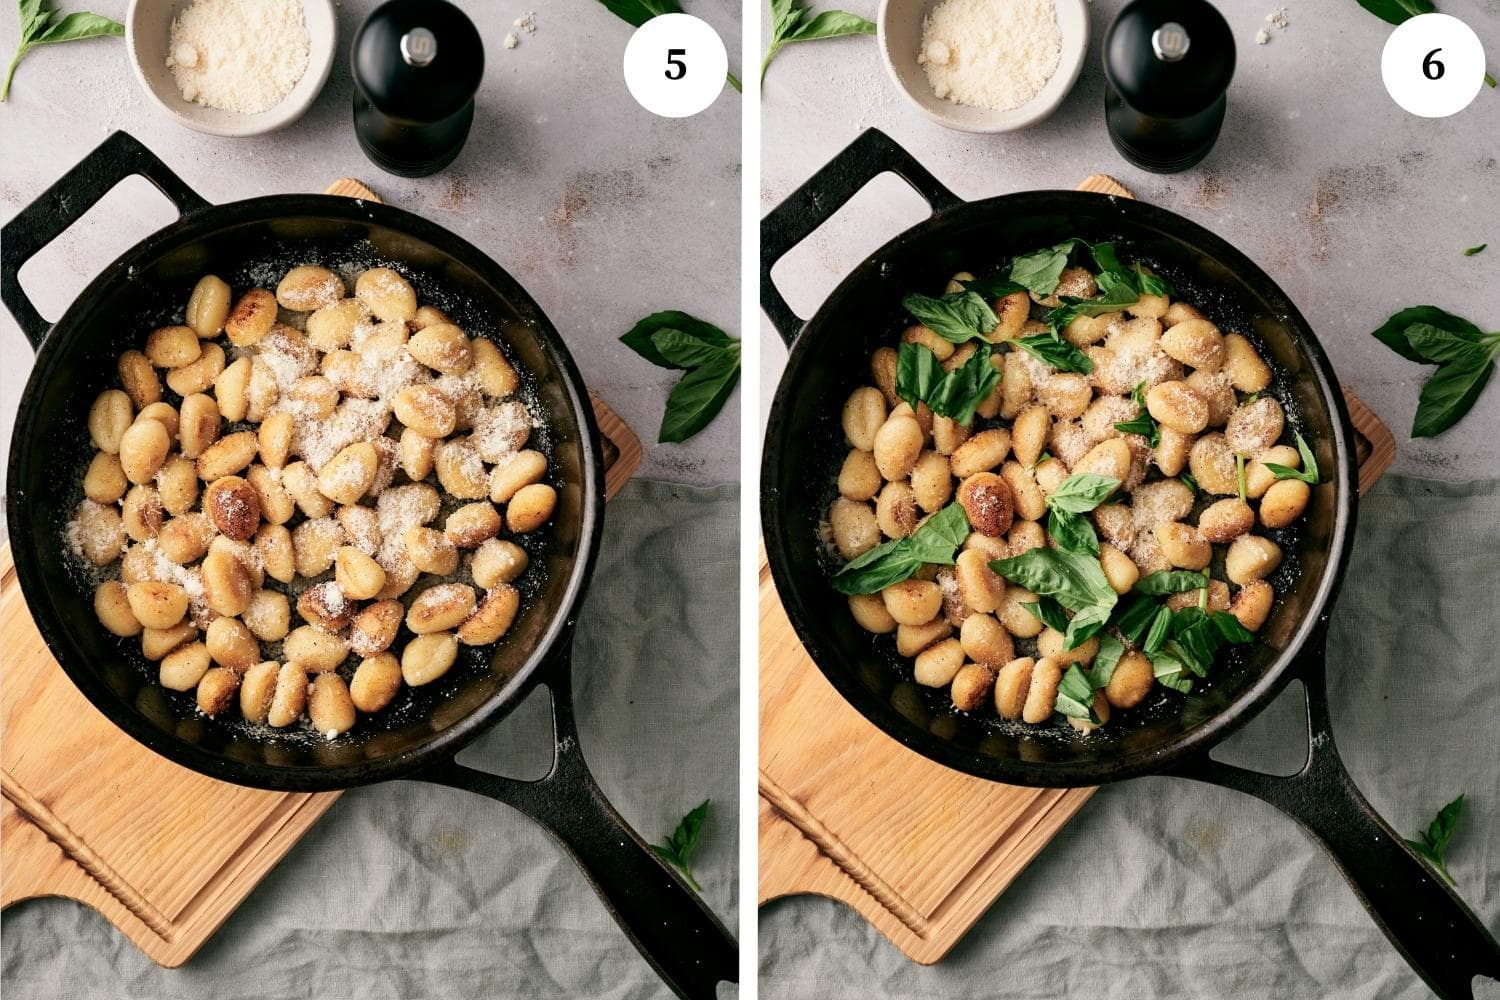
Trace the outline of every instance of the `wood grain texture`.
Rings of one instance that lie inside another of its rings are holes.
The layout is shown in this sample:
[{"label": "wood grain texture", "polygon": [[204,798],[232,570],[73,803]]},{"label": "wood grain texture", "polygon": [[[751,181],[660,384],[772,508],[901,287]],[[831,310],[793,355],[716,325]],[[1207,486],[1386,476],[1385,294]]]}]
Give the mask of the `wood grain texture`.
[{"label": "wood grain texture", "polygon": [[[870,724],[842,699],[808,658],[781,606],[763,556],[759,582],[760,633],[759,903],[802,892],[827,896],[849,905],[913,960],[926,965],[940,960],[1093,793],[1093,789],[1031,789],[1001,785],[960,774],[909,751]],[[1361,492],[1374,482],[1395,457],[1391,433],[1355,396],[1344,392],[1357,433]],[[1130,192],[1106,175],[1092,175],[1079,189],[1130,198]]]},{"label": "wood grain texture", "polygon": [[[171,967],[185,962],[337,798],[338,793],[281,793],[240,787],[201,776],[147,750],[120,731],[80,695],[47,650],[22,597],[8,548],[0,546],[0,642],[5,650],[0,688],[0,908],[37,896],[63,896],[93,906],[158,964]],[[643,454],[639,439],[605,403],[589,394],[605,441],[606,496],[613,496],[638,468]],[[329,187],[329,193],[379,200],[372,191],[346,178]]]}]

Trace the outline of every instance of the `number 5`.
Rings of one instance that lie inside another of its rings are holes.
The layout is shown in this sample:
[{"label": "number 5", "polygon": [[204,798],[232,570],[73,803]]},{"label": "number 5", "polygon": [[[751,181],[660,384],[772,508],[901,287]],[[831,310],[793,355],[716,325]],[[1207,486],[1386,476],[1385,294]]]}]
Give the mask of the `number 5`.
[{"label": "number 5", "polygon": [[1430,80],[1437,80],[1443,77],[1445,70],[1444,63],[1434,58],[1442,49],[1440,47],[1434,49],[1425,56],[1422,65],[1422,70],[1425,77]]},{"label": "number 5", "polygon": [[681,57],[685,55],[685,49],[668,49],[667,54],[668,69],[663,73],[668,80],[680,80],[686,75],[686,67]]}]

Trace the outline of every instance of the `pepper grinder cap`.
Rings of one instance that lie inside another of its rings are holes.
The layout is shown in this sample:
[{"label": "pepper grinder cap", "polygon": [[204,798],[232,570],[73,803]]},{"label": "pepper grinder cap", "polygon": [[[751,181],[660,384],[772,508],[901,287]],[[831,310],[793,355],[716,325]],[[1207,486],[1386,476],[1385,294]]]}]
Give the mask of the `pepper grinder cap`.
[{"label": "pepper grinder cap", "polygon": [[1231,29],[1219,11],[1205,0],[1135,0],[1120,11],[1107,32],[1103,48],[1104,71],[1109,82],[1129,106],[1144,115],[1164,119],[1182,119],[1200,113],[1218,101],[1230,84],[1234,72],[1236,51]]},{"label": "pepper grinder cap", "polygon": [[473,23],[459,8],[444,0],[391,0],[374,10],[365,20],[353,40],[351,66],[356,86],[379,112],[391,119],[418,124],[439,122],[461,111],[474,97],[483,77],[484,59],[482,40]]}]

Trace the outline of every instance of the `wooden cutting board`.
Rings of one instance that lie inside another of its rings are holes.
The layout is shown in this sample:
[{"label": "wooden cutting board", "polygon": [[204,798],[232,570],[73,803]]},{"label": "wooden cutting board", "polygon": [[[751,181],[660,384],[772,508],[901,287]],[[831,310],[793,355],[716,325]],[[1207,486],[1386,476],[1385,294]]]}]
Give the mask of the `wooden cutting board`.
[{"label": "wooden cutting board", "polygon": [[[0,648],[4,649],[0,691],[0,908],[37,896],[65,896],[94,907],[158,964],[174,968],[187,960],[337,798],[339,793],[281,793],[241,787],[201,776],[146,749],[119,730],[79,694],[48,651],[21,596],[8,545],[0,548]],[[607,405],[590,394],[604,441],[607,497],[615,494],[639,467],[643,455],[639,439]],[[345,178],[328,192],[378,200],[366,187]]]},{"label": "wooden cutting board", "polygon": [[[759,903],[801,893],[824,895],[849,905],[913,960],[928,965],[941,959],[1090,796],[1095,789],[1034,789],[1001,785],[955,772],[917,755],[876,729],[841,698],[805,653],[779,601],[767,565],[762,561],[759,580],[760,622]],[[1361,493],[1394,461],[1395,444],[1387,428],[1347,389],[1345,395],[1356,431]],[[1132,198],[1131,193],[1110,178],[1094,174],[1079,189]]]}]

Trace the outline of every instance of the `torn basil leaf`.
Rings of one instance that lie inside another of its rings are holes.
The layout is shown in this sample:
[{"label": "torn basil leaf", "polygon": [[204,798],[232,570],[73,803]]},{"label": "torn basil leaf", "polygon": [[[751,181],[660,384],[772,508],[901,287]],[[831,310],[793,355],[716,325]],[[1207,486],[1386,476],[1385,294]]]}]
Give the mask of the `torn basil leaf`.
[{"label": "torn basil leaf", "polygon": [[1139,593],[1155,596],[1166,596],[1207,586],[1209,577],[1206,571],[1165,570],[1150,574],[1138,580],[1133,589]]},{"label": "torn basil leaf", "polygon": [[973,339],[985,339],[998,325],[998,318],[989,304],[980,293],[967,290],[936,298],[913,293],[903,297],[902,306],[922,324],[944,339],[956,344]]},{"label": "torn basil leaf", "polygon": [[969,523],[961,505],[954,502],[928,519],[910,536],[881,544],[850,561],[833,576],[832,584],[839,592],[849,595],[873,593],[909,578],[924,564],[952,565],[954,554],[969,534]]},{"label": "torn basil leaf", "polygon": [[1093,363],[1085,353],[1073,344],[1048,334],[1036,334],[1008,341],[1013,345],[1027,351],[1042,361],[1061,371],[1089,374],[1093,371]]},{"label": "torn basil leaf", "polygon": [[1075,663],[1069,667],[1058,685],[1055,709],[1058,713],[1072,718],[1085,719],[1097,725],[1100,721],[1093,710],[1094,686],[1087,674]]},{"label": "torn basil leaf", "polygon": [[898,357],[896,384],[896,394],[915,409],[923,401],[936,413],[965,425],[972,423],[976,407],[999,385],[1001,374],[990,362],[992,351],[988,344],[980,345],[975,352],[963,365],[952,371],[945,371],[932,351],[924,345],[913,343],[902,343]]}]

